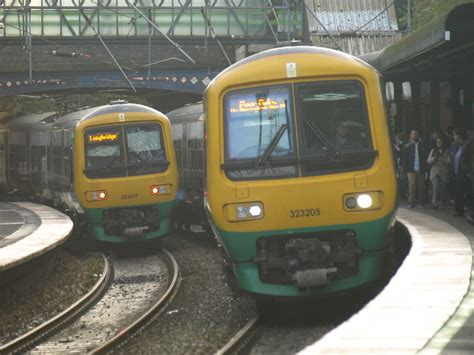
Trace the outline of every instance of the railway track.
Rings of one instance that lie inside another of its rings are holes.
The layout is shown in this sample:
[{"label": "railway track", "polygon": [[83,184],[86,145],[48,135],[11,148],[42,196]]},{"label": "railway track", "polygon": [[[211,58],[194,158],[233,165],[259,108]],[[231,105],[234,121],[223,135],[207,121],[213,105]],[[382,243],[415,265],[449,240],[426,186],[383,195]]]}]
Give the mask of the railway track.
[{"label": "railway track", "polygon": [[21,352],[32,347],[36,343],[49,336],[59,329],[63,327],[79,315],[86,309],[90,307],[100,298],[105,291],[113,274],[113,270],[111,265],[105,255],[102,255],[104,263],[104,268],[101,277],[90,291],[80,299],[64,311],[25,334],[0,347],[0,354]]},{"label": "railway track", "polygon": [[397,222],[393,264],[388,262],[383,277],[374,283],[350,292],[316,300],[304,300],[294,303],[274,300],[264,307],[264,311],[249,322],[216,353],[218,354],[229,354],[296,353],[315,342],[343,322],[361,310],[366,304],[380,293],[394,275],[409,251],[411,240],[405,227]]},{"label": "railway track", "polygon": [[217,355],[237,354],[242,353],[248,353],[251,348],[251,346],[259,333],[259,330],[261,330],[262,324],[262,315],[258,314],[255,318],[251,319],[235,336],[230,339],[228,343],[223,346],[217,353]]},{"label": "railway track", "polygon": [[131,324],[105,343],[91,352],[94,354],[103,353],[109,351],[126,340],[129,336],[145,325],[155,316],[161,315],[165,310],[176,294],[178,290],[180,282],[179,275],[179,267],[173,255],[164,249],[163,252],[168,258],[167,266],[170,272],[169,284],[166,290],[156,302],[137,319]]},{"label": "railway track", "polygon": [[179,288],[179,268],[173,256],[168,251],[164,250],[157,254],[135,257],[124,257],[113,258],[108,267],[107,276],[103,275],[101,291],[96,290],[97,286],[89,293],[97,295],[92,302],[77,306],[75,310],[70,309],[64,312],[65,320],[56,326],[42,325],[34,337],[26,341],[18,339],[0,349],[0,353],[8,353],[23,352],[29,349],[30,353],[63,353],[67,352],[92,353],[104,353],[120,345],[155,316],[162,313]]},{"label": "railway track", "polygon": [[323,299],[318,302],[313,300],[301,301],[297,303],[291,302],[276,302],[269,308],[252,319],[216,353],[221,355],[234,354],[253,354],[272,353],[291,354],[296,353],[319,339],[328,332],[355,313],[367,302],[370,296],[352,295],[342,297],[338,300]]}]

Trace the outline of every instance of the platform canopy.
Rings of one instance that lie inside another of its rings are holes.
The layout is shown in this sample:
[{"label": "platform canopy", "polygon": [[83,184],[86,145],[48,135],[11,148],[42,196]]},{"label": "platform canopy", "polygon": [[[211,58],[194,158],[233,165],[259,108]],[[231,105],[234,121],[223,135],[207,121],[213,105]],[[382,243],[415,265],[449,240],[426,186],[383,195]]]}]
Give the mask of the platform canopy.
[{"label": "platform canopy", "polygon": [[464,3],[453,8],[449,11],[433,20],[413,33],[404,37],[396,43],[376,52],[365,54],[358,57],[380,70],[387,80],[396,80],[400,81],[437,79],[441,80],[462,79],[473,75],[474,63],[474,3]]}]

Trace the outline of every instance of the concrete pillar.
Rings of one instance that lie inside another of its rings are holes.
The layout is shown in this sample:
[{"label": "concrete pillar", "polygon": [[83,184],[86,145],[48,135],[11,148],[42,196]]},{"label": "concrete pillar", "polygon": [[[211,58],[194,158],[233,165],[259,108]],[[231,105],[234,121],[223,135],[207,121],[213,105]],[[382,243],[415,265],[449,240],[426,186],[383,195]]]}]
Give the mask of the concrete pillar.
[{"label": "concrete pillar", "polygon": [[393,82],[394,88],[394,99],[396,107],[396,112],[394,126],[395,132],[407,131],[406,130],[406,120],[403,114],[403,110],[402,87],[402,83],[399,81],[395,81]]},{"label": "concrete pillar", "polygon": [[438,80],[434,80],[430,82],[430,94],[431,100],[430,98],[431,114],[431,128],[440,128],[440,84]]},{"label": "concrete pillar", "polygon": [[[412,103],[411,101],[412,108],[411,113],[412,113],[410,121],[410,125],[411,127],[420,129],[421,127],[421,122],[420,113],[421,115],[420,106],[420,82],[418,81],[412,81],[411,83]],[[427,132],[422,132],[426,135]]]},{"label": "concrete pillar", "polygon": [[463,119],[463,111],[461,103],[463,102],[464,98],[464,91],[461,92],[462,88],[461,83],[457,80],[453,80],[451,84],[451,91],[452,89],[451,98],[451,108],[453,120],[452,121],[452,125],[456,128],[465,128],[465,123]]},{"label": "concrete pillar", "polygon": [[463,109],[463,120],[465,123],[465,127],[469,129],[473,129],[473,114],[472,110],[473,98],[473,84],[471,80],[468,80],[464,81],[464,93],[463,104],[464,102]]}]

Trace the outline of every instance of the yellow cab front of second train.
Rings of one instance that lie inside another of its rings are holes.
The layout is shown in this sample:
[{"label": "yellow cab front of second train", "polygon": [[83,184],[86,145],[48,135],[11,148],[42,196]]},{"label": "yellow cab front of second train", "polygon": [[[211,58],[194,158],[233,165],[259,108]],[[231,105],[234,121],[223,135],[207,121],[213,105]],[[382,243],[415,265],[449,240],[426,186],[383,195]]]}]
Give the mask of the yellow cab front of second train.
[{"label": "yellow cab front of second train", "polygon": [[351,288],[376,279],[379,275],[390,229],[393,224],[396,207],[396,184],[389,132],[378,73],[372,67],[349,55],[328,49],[301,46],[272,49],[242,60],[218,75],[209,85],[205,93],[206,180],[205,184],[206,206],[212,227],[231,258],[240,287],[251,292],[270,295],[299,296],[314,296]]},{"label": "yellow cab front of second train", "polygon": [[172,143],[170,123],[165,115],[148,107],[135,104],[120,103],[99,108],[80,120],[75,129],[74,148],[74,168],[75,192],[91,226],[93,237],[101,241],[123,243],[157,238],[167,234],[171,228],[171,213],[178,189],[178,177],[175,154]]}]

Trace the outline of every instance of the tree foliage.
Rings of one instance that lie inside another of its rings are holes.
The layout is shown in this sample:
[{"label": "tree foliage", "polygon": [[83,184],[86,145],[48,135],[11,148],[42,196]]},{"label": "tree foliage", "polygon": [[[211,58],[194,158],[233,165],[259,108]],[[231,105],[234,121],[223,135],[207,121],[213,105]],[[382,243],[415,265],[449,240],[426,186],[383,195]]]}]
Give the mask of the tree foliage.
[{"label": "tree foliage", "polygon": [[455,6],[463,3],[474,2],[474,1],[458,0],[412,0],[412,19],[413,29],[417,29],[450,9]]}]

